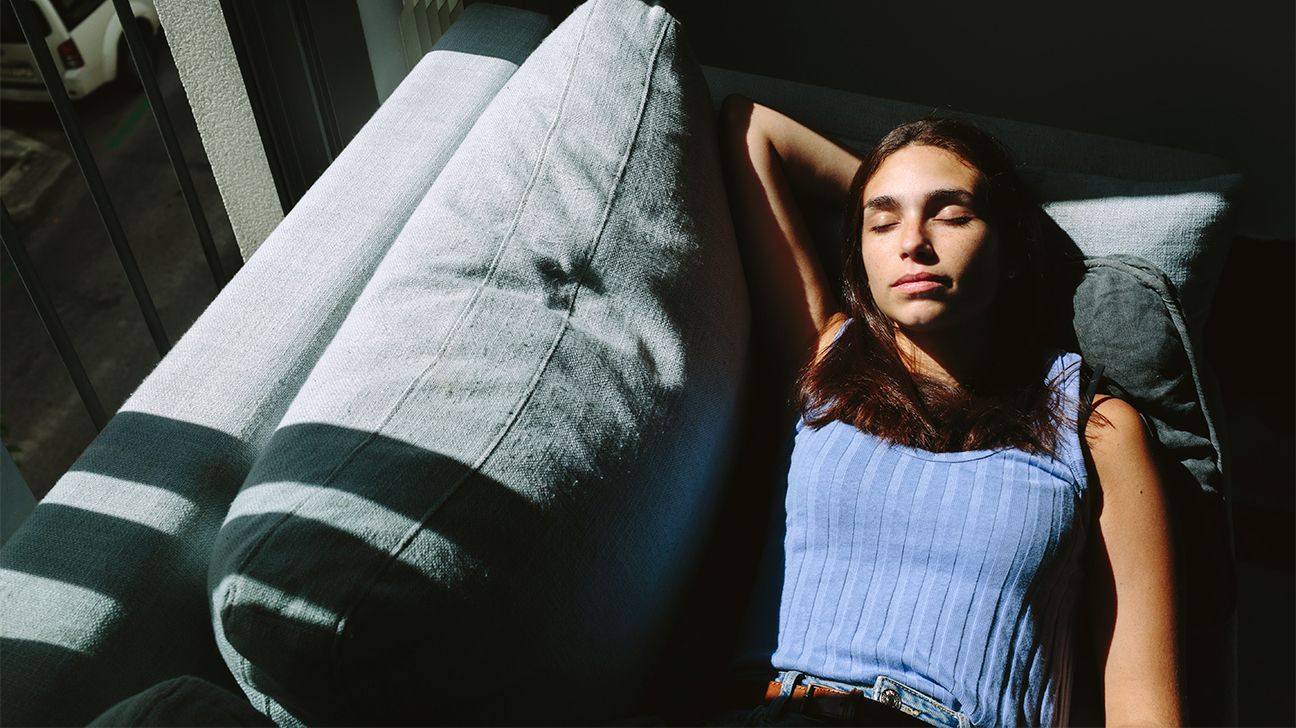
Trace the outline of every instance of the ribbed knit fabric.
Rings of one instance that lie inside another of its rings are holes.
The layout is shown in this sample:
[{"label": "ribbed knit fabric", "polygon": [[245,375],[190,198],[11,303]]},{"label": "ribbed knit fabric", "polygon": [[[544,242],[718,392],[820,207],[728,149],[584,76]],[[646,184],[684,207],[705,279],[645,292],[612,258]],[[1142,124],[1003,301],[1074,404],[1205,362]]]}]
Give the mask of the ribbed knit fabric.
[{"label": "ribbed knit fabric", "polygon": [[[1064,433],[1058,460],[1014,449],[937,453],[891,444],[837,420],[815,431],[800,421],[796,427],[786,494],[786,533],[777,648],[770,660],[775,669],[795,669],[833,680],[871,685],[879,674],[890,676],[969,716],[976,725],[1049,725],[1066,722],[1069,709],[1072,631],[1081,584],[1082,558],[1092,513],[1079,437],[1073,426]],[[1079,400],[1079,355],[1061,352],[1053,361],[1049,375],[1072,402]]]}]

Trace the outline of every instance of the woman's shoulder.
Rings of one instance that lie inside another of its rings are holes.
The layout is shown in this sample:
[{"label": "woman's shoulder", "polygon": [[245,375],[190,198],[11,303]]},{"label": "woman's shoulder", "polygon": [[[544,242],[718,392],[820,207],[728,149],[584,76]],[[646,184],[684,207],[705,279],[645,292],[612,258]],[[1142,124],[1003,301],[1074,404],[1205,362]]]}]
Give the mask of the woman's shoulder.
[{"label": "woman's shoulder", "polygon": [[1092,402],[1092,410],[1098,417],[1091,416],[1084,440],[1101,489],[1108,496],[1116,489],[1137,488],[1140,494],[1147,483],[1160,484],[1151,437],[1148,433],[1142,416],[1134,406],[1123,399],[1100,393],[1095,395]]},{"label": "woman's shoulder", "polygon": [[[1153,467],[1152,437],[1149,433],[1149,425],[1140,411],[1131,402],[1102,390],[1102,367],[1092,367],[1078,355],[1071,354],[1080,370],[1081,387],[1078,394],[1088,410],[1082,431],[1081,443],[1096,471],[1120,472],[1125,475]],[[1106,492],[1114,481],[1110,477],[1100,480],[1100,486]]]}]

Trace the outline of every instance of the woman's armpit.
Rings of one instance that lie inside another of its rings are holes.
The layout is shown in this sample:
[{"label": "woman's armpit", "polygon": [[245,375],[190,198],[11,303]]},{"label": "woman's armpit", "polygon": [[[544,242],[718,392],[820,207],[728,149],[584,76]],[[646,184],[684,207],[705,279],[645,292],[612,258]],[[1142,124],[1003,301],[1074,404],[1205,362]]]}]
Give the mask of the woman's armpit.
[{"label": "woman's armpit", "polygon": [[845,312],[836,312],[829,317],[819,334],[815,358],[815,362],[818,362],[842,333],[850,320]]}]

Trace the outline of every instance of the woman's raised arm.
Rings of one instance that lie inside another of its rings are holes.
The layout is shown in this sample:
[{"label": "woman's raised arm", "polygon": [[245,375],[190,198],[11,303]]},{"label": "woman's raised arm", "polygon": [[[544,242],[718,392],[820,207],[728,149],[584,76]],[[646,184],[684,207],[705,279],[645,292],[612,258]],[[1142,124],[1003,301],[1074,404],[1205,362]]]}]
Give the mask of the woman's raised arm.
[{"label": "woman's raised arm", "polygon": [[[1138,412],[1124,401],[1100,395],[1094,399],[1094,410],[1104,417],[1089,420],[1088,448],[1102,495],[1097,537],[1091,549],[1089,593],[1090,621],[1102,670],[1106,725],[1183,726],[1179,680],[1179,665],[1171,532],[1166,495]],[[1094,421],[1106,418],[1101,426]]]},{"label": "woman's raised arm", "polygon": [[800,206],[810,204],[841,207],[861,161],[854,154],[785,115],[740,96],[731,94],[723,101],[721,113],[721,151],[731,209],[753,304],[753,336],[781,373],[794,373],[810,360],[822,333],[844,317],[815,251]]}]

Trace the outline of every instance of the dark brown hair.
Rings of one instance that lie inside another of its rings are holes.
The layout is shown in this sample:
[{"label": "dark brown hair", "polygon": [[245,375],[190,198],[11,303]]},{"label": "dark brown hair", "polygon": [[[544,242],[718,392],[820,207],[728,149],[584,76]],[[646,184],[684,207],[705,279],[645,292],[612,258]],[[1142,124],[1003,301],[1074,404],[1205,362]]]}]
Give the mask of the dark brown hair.
[{"label": "dark brown hair", "polygon": [[[1045,288],[1045,265],[1040,223],[1041,209],[1019,178],[1010,155],[994,137],[968,122],[951,119],[929,118],[902,124],[886,134],[866,156],[850,187],[841,236],[842,299],[852,320],[821,358],[803,369],[797,382],[799,404],[808,425],[815,428],[839,419],[892,442],[938,452],[1014,447],[1037,453],[1057,454],[1058,432],[1078,412],[1054,381],[1045,381],[1055,351],[1053,298]],[[991,312],[990,346],[994,373],[960,387],[909,372],[896,345],[894,324],[878,307],[870,292],[861,252],[863,187],[892,153],[911,145],[933,146],[955,154],[978,172],[975,195],[978,212],[999,237],[1001,266],[1004,273]]]}]

